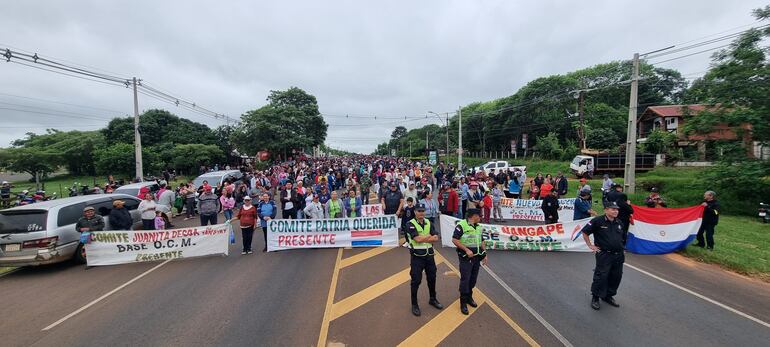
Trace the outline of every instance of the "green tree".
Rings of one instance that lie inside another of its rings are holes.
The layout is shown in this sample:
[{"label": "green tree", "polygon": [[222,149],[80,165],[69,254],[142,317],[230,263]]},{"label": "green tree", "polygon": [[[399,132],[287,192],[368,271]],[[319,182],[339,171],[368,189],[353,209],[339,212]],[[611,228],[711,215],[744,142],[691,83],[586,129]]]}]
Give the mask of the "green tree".
[{"label": "green tree", "polygon": [[677,135],[674,133],[657,129],[654,130],[648,135],[644,144],[644,149],[646,152],[658,154],[668,154],[671,149],[673,149],[677,139]]},{"label": "green tree", "polygon": [[293,149],[302,149],[319,145],[323,143],[326,137],[328,126],[319,112],[317,101],[315,97],[296,87],[292,87],[285,91],[271,91],[267,99],[268,104],[258,109],[246,112],[242,117],[241,125],[233,134],[232,139],[238,149],[244,153],[255,153],[261,150],[268,150],[274,153],[282,153],[285,157]]},{"label": "green tree", "polygon": [[27,133],[25,138],[16,140],[12,143],[15,147],[43,149],[46,152],[54,152],[58,154],[56,160],[57,164],[65,166],[70,174],[81,175],[95,175],[95,169],[93,163],[93,153],[95,149],[103,145],[104,140],[100,132],[96,131],[69,131],[65,132],[54,129],[47,129],[45,134],[41,134]]},{"label": "green tree", "polygon": [[535,148],[537,152],[542,158],[547,159],[559,159],[563,156],[563,151],[558,139],[557,134],[552,132],[544,136],[537,136],[537,142]]},{"label": "green tree", "polygon": [[0,150],[0,168],[11,171],[18,172],[24,172],[34,176],[38,173],[43,177],[55,171],[58,167],[59,163],[60,153],[37,147],[22,147],[20,148],[9,148]]},{"label": "green tree", "polygon": [[211,163],[221,161],[224,157],[223,151],[217,145],[189,144],[178,144],[173,149],[173,163],[174,167],[185,172],[193,172],[202,165],[211,164]]},{"label": "green tree", "polygon": [[[123,175],[133,177],[135,173],[135,153],[133,144],[123,143],[117,143],[110,146],[98,149],[94,152],[95,160],[95,167],[98,175]],[[148,168],[154,163],[158,161],[156,151],[149,147],[143,147],[142,154],[143,167]]]},{"label": "green tree", "polygon": [[603,150],[615,148],[620,144],[620,140],[617,135],[612,129],[606,128],[595,128],[593,129],[589,128],[586,132],[586,146],[589,148]]},{"label": "green tree", "polygon": [[[143,146],[153,146],[163,143],[184,144],[191,143],[216,144],[217,140],[213,131],[206,125],[176,116],[165,110],[153,109],[146,111],[139,116],[139,129]],[[134,117],[114,118],[102,132],[108,144],[123,143],[134,143]]]}]

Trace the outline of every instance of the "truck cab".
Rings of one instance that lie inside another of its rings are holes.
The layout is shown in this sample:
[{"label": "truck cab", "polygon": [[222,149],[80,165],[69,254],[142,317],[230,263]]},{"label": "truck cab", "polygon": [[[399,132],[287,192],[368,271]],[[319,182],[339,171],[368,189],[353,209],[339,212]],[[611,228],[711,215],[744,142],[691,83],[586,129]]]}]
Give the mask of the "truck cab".
[{"label": "truck cab", "polygon": [[571,172],[578,177],[583,177],[588,170],[589,163],[595,168],[594,157],[590,156],[582,155],[576,155],[573,159],[570,165]]}]

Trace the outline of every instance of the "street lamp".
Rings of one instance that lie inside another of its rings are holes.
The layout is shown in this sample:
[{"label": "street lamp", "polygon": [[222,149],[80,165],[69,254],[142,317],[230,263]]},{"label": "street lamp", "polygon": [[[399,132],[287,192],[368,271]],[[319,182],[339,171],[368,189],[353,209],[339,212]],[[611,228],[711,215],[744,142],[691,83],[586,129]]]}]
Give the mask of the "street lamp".
[{"label": "street lamp", "polygon": [[[430,111],[428,111],[429,114],[433,114],[434,115],[445,125],[446,129],[446,149],[445,156],[448,157],[449,153],[449,133],[448,118],[448,114],[450,113],[446,113],[446,122],[442,119],[440,115],[434,112]],[[427,139],[426,142],[427,144]]]}]

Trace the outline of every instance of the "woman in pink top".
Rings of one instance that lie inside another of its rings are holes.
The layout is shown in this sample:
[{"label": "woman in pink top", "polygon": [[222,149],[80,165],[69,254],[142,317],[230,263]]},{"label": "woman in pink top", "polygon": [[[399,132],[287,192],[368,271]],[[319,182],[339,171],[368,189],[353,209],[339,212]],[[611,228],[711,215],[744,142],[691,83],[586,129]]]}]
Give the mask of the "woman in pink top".
[{"label": "woman in pink top", "polygon": [[227,192],[220,197],[220,203],[222,207],[226,221],[232,219],[233,215],[233,209],[235,205],[235,200],[230,192]]}]

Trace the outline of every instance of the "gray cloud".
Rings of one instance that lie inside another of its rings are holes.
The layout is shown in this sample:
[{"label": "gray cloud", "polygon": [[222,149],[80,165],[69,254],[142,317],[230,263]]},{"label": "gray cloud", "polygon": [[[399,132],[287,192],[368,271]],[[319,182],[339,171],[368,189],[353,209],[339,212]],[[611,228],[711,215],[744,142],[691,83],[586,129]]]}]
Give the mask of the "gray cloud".
[{"label": "gray cloud", "polygon": [[[595,1],[591,2],[521,1],[333,2],[306,1],[257,4],[247,1],[210,2],[196,1],[140,1],[124,2],[82,1],[29,1],[5,3],[0,14],[0,43],[129,76],[139,76],[152,85],[233,117],[263,105],[269,90],[298,86],[317,96],[323,114],[415,115],[456,109],[460,105],[509,95],[533,78],[572,71],[607,61],[631,58],[632,53],[648,51],[751,23],[750,9],[766,5],[762,0],[741,1],[739,5],[716,0],[678,2],[654,0],[645,2]],[[125,114],[133,113],[130,90],[66,77],[5,62],[0,68],[0,93],[42,98],[115,110]],[[47,108],[106,119],[100,120],[52,116],[0,109],[0,146],[30,131],[42,132],[45,127],[96,129],[117,113],[1,96],[0,102]],[[366,120],[328,117],[330,146],[367,153],[388,137],[394,126],[402,124],[410,128],[438,122],[434,119],[402,121],[390,119]],[[183,116],[215,127],[223,123],[141,96],[140,109],[163,107]],[[687,74],[708,69],[708,53],[665,64]],[[0,108],[14,108],[5,103]]]}]

